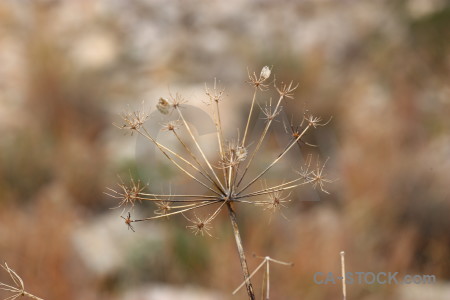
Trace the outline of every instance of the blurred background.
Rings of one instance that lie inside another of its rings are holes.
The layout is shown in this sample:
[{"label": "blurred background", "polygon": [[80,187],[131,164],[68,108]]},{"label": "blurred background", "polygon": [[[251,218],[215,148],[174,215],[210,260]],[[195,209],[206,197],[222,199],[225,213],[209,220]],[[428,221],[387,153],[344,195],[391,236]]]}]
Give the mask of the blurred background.
[{"label": "blurred background", "polygon": [[[0,3],[0,259],[21,275],[28,291],[46,299],[245,299],[245,291],[232,298],[229,293],[241,283],[242,276],[229,221],[225,212],[214,221],[213,238],[194,236],[186,227],[186,220],[178,217],[136,225],[136,233],[129,231],[120,218],[120,210],[109,210],[118,203],[103,193],[107,187],[115,187],[118,174],[126,181],[131,173],[155,190],[167,192],[176,184],[178,191],[196,191],[162,160],[155,162],[135,157],[140,140],[115,128],[122,110],[142,104],[151,112],[159,97],[178,92],[205,111],[203,86],[217,78],[226,90],[222,114],[229,137],[236,135],[236,127],[244,128],[253,89],[247,84],[247,69],[258,74],[264,65],[270,66],[278,81],[300,82],[294,98],[284,108],[288,119],[301,120],[305,107],[315,115],[333,119],[328,126],[317,129],[306,138],[318,148],[305,147],[289,158],[286,166],[298,168],[308,152],[318,153],[323,160],[329,157],[325,172],[335,181],[327,186],[330,195],[306,187],[293,194],[287,208],[270,219],[262,209],[237,207],[245,247],[251,270],[261,262],[250,254],[254,253],[296,263],[292,268],[274,265],[271,270],[271,299],[342,299],[340,284],[319,285],[313,282],[314,272],[340,272],[340,251],[346,250],[346,269],[353,272],[392,272],[436,275],[436,285],[378,285],[356,284],[347,286],[347,299],[450,299],[450,190],[450,117],[450,2],[445,0],[353,1],[322,0],[284,1],[255,0],[243,1],[86,0],[46,1],[5,0]],[[151,213],[154,209],[145,204],[136,208],[136,214]],[[261,275],[252,282],[260,295]],[[262,102],[275,95],[272,90],[260,96]],[[1,272],[0,281],[10,283],[6,272]],[[278,141],[268,139],[267,148],[275,147]]]}]

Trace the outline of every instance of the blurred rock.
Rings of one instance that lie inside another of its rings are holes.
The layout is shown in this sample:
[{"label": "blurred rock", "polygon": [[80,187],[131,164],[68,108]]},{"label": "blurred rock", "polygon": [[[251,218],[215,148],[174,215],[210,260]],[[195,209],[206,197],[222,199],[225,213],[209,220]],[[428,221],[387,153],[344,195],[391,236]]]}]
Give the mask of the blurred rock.
[{"label": "blurred rock", "polygon": [[[84,263],[86,267],[94,276],[103,277],[116,273],[123,268],[126,262],[127,254],[136,244],[138,239],[140,243],[147,242],[163,243],[164,237],[164,232],[162,228],[155,223],[142,223],[138,225],[133,224],[137,232],[130,231],[119,216],[119,209],[98,216],[90,222],[83,225],[76,229],[72,235],[72,240],[74,249]],[[152,256],[152,249],[148,249],[147,254]],[[140,218],[135,213],[132,218]]]},{"label": "blurred rock", "polygon": [[214,291],[189,286],[183,287],[178,287],[167,285],[155,285],[151,286],[143,287],[135,291],[130,292],[125,294],[121,299],[126,300],[165,300],[169,299],[186,300],[224,300],[232,297],[227,297]]},{"label": "blurred rock", "polygon": [[402,300],[446,300],[450,299],[450,283],[440,283],[442,284],[413,285],[415,284],[405,285],[401,286],[398,290],[398,295],[397,299]]}]

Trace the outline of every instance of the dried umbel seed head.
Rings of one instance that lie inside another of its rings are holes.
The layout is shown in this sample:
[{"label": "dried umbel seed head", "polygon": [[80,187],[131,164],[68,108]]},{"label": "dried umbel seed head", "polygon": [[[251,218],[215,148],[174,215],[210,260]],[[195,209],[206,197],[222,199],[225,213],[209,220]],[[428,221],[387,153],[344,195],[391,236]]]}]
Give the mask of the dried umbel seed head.
[{"label": "dried umbel seed head", "polygon": [[118,125],[113,123],[113,125],[120,129],[130,130],[131,131],[131,135],[133,135],[134,131],[139,131],[140,129],[146,121],[149,116],[145,111],[144,104],[144,102],[142,102],[142,108],[138,110],[134,111],[130,111],[124,112],[121,115],[123,121],[123,125]]},{"label": "dried umbel seed head", "polygon": [[271,71],[269,67],[268,66],[264,66],[261,71],[260,75],[260,79],[263,81],[269,78],[271,74]]},{"label": "dried umbel seed head", "polygon": [[[155,202],[155,203],[158,208],[153,212],[157,215],[167,215],[172,208],[169,201],[162,201],[160,202]],[[167,217],[168,219],[168,216]]]},{"label": "dried umbel seed head", "polygon": [[125,220],[124,221],[128,228],[129,231],[130,229],[134,232],[135,232],[134,227],[130,224],[134,221],[131,219],[131,215],[129,211],[128,214],[126,218],[122,216],[120,216],[120,217]]},{"label": "dried umbel seed head", "polygon": [[248,73],[249,83],[255,87],[262,91],[264,91],[268,89],[268,85],[263,83],[270,77],[271,73],[271,69],[267,66],[264,66],[261,71],[259,77],[258,77],[254,71],[252,74]]},{"label": "dried umbel seed head", "polygon": [[161,97],[158,102],[157,106],[156,106],[159,112],[165,115],[167,115],[170,111],[171,106],[170,106],[169,102],[165,99]]},{"label": "dried umbel seed head", "polygon": [[170,121],[162,125],[162,131],[174,131],[178,129],[178,128],[182,126],[182,123],[178,120],[174,121]]},{"label": "dried umbel seed head", "polygon": [[196,235],[201,234],[199,235],[204,236],[204,234],[206,234],[211,237],[213,236],[210,232],[211,228],[212,230],[212,225],[210,224],[213,218],[214,217],[210,217],[203,220],[200,218],[194,213],[194,215],[195,219],[191,219],[187,217],[183,214],[183,215],[189,222],[193,224],[194,225],[187,225],[186,228],[191,229],[192,232]]}]

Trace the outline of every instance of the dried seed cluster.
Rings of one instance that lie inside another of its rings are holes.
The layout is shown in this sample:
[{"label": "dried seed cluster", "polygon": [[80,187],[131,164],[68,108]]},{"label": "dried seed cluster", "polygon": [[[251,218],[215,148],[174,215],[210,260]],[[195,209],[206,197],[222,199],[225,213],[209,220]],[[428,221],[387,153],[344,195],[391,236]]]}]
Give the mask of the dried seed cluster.
[{"label": "dried seed cluster", "polygon": [[[299,125],[290,124],[290,139],[286,146],[269,161],[256,176],[250,176],[248,171],[255,162],[255,158],[267,137],[272,125],[279,117],[285,101],[294,98],[294,91],[299,87],[294,82],[277,84],[275,80],[268,82],[273,70],[265,65],[258,75],[248,72],[248,82],[253,88],[253,95],[242,138],[228,140],[224,138],[220,106],[225,91],[217,87],[216,79],[212,88],[205,87],[205,92],[215,126],[215,137],[220,158],[213,160],[207,157],[183,112],[183,105],[187,101],[178,94],[160,98],[156,106],[157,110],[163,115],[175,115],[178,120],[168,122],[162,125],[162,130],[172,135],[184,150],[182,154],[156,140],[145,127],[145,122],[149,115],[144,110],[122,114],[123,125],[118,127],[138,134],[154,144],[157,148],[180,173],[189,178],[204,191],[199,194],[161,194],[144,192],[145,187],[131,178],[131,186],[125,185],[121,179],[117,190],[109,189],[108,195],[119,200],[117,207],[123,207],[122,215],[127,208],[127,216],[123,218],[128,228],[134,231],[132,223],[153,220],[181,214],[190,223],[186,227],[196,235],[211,236],[212,222],[226,206],[228,211],[235,236],[248,294],[254,296],[246,261],[241,242],[235,213],[232,205],[247,204],[258,206],[262,205],[272,215],[286,207],[293,189],[307,184],[326,193],[325,184],[332,181],[325,176],[324,170],[327,160],[321,166],[318,159],[316,168],[311,169],[311,155],[300,169],[294,179],[270,186],[266,185],[265,175],[297,145],[301,146],[310,145],[304,139],[307,132],[329,123],[323,123],[321,118],[305,113]],[[156,206],[153,216],[141,219],[132,219],[131,213],[137,201],[153,202]],[[253,111],[259,107],[266,123],[258,136],[250,141],[250,125],[255,117]],[[272,83],[279,96],[277,101],[269,100],[268,104],[263,108],[258,104],[257,95],[269,89]],[[198,209],[212,207],[212,213],[205,217],[197,216]],[[258,182],[263,182],[262,188],[258,188]]]}]

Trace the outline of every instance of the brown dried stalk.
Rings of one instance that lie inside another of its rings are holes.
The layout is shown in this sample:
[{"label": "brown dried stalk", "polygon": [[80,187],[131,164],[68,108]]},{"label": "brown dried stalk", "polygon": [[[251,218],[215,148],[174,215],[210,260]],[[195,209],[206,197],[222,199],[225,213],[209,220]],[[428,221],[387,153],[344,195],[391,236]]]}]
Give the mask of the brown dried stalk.
[{"label": "brown dried stalk", "polygon": [[5,266],[1,265],[4,270],[8,273],[14,283],[14,285],[10,285],[3,283],[0,282],[0,290],[4,290],[13,294],[3,299],[4,300],[13,300],[19,297],[25,296],[36,300],[44,300],[26,291],[25,290],[24,283],[22,279],[15,271],[10,268],[9,267],[5,261],[4,265]]},{"label": "brown dried stalk", "polygon": [[[232,226],[247,292],[249,299],[255,299],[253,287],[250,280],[251,276],[248,267],[235,211],[233,205],[239,203],[265,207],[273,213],[279,211],[289,201],[290,190],[308,184],[325,192],[325,183],[331,182],[324,174],[325,163],[321,166],[317,162],[317,168],[311,170],[311,159],[298,171],[295,179],[272,186],[263,185],[260,189],[254,187],[256,182],[261,180],[299,142],[309,145],[302,140],[308,131],[323,125],[320,118],[309,115],[304,117],[300,125],[295,128],[291,125],[292,134],[287,146],[254,178],[247,178],[248,172],[273,124],[279,116],[283,108],[282,103],[288,99],[293,99],[293,93],[298,86],[291,83],[274,86],[279,95],[277,102],[272,107],[272,101],[264,108],[260,107],[256,99],[258,92],[265,92],[269,87],[267,81],[271,74],[271,69],[265,66],[257,77],[256,73],[249,74],[249,82],[254,89],[250,108],[242,140],[238,137],[231,140],[224,140],[220,107],[224,90],[217,88],[216,80],[212,89],[205,87],[205,92],[211,108],[215,126],[219,157],[218,161],[212,161],[207,157],[190,124],[183,113],[183,106],[186,101],[179,94],[158,100],[157,108],[162,115],[175,114],[178,120],[165,123],[162,130],[174,135],[174,140],[178,142],[188,155],[183,155],[157,141],[144,126],[148,114],[142,111],[123,114],[124,125],[118,127],[139,134],[155,145],[158,150],[182,173],[187,176],[206,190],[206,194],[187,195],[183,194],[163,194],[145,193],[137,181],[131,180],[132,186],[128,187],[121,182],[118,191],[109,188],[109,195],[119,200],[118,206],[131,206],[126,217],[121,216],[130,230],[134,230],[131,223],[164,218],[181,214],[191,224],[186,227],[196,235],[211,236],[212,222],[226,205]],[[255,114],[254,110],[258,105],[265,119],[265,127],[256,139],[256,146],[249,151],[250,125]],[[132,209],[137,202],[155,202],[157,208],[152,216],[141,219],[131,219]],[[199,217],[196,213],[197,209],[215,206],[214,212],[209,217]],[[263,262],[279,262],[269,258]],[[188,217],[186,213],[193,213],[193,217]],[[267,298],[269,289],[267,280]],[[266,196],[265,200],[258,199]]]},{"label": "brown dried stalk", "polygon": [[[264,282],[266,286],[266,300],[270,299],[269,298],[270,292],[270,264],[271,262],[282,265],[289,266],[293,266],[294,264],[289,262],[285,262],[274,259],[268,256],[264,257],[260,257],[258,258],[263,258],[263,261],[255,269],[249,277],[249,279],[255,275],[264,265],[266,265],[266,269],[264,275],[263,284],[263,288],[264,286]],[[243,286],[246,283],[244,282],[233,291],[233,295],[237,293]],[[256,257],[258,256],[253,255]]]}]

